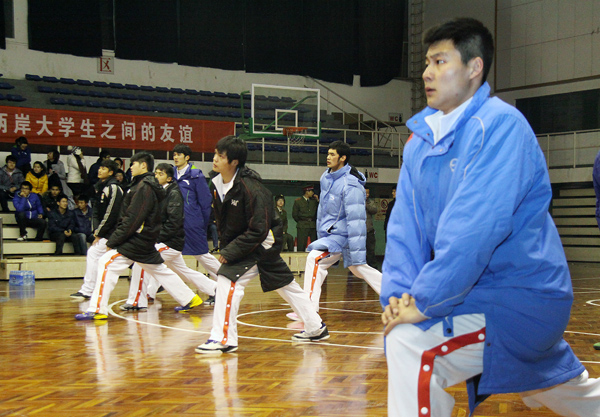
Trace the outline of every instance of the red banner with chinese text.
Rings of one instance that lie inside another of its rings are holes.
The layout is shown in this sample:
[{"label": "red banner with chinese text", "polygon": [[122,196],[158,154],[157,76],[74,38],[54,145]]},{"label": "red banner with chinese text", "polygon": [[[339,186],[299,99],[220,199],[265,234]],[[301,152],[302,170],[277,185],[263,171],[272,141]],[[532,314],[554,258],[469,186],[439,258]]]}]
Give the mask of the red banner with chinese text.
[{"label": "red banner with chinese text", "polygon": [[170,151],[176,144],[185,143],[195,152],[213,152],[217,141],[224,136],[235,134],[235,127],[233,122],[208,121],[204,120],[86,112],[17,107],[0,106],[0,142],[13,142],[17,137],[26,136],[31,146],[35,144],[107,148],[120,148],[142,150],[163,150]]}]

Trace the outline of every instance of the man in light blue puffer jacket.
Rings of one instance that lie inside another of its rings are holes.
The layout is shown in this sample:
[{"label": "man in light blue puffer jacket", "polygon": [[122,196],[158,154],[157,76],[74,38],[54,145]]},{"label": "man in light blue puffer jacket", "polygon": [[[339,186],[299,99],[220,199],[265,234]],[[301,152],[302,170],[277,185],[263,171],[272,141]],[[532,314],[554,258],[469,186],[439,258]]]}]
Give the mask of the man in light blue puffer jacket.
[{"label": "man in light blue puffer jacket", "polygon": [[[330,144],[327,157],[327,169],[320,179],[321,192],[317,216],[317,229],[318,239],[306,248],[310,252],[307,258],[304,279],[304,288],[318,312],[321,287],[327,275],[328,268],[344,257],[344,265],[356,276],[365,280],[378,295],[380,293],[382,276],[379,271],[369,266],[366,261],[366,213],[365,206],[366,196],[364,186],[366,180],[363,174],[348,164],[351,152],[350,146],[341,140]],[[287,315],[290,319],[298,320],[293,312]]]}]

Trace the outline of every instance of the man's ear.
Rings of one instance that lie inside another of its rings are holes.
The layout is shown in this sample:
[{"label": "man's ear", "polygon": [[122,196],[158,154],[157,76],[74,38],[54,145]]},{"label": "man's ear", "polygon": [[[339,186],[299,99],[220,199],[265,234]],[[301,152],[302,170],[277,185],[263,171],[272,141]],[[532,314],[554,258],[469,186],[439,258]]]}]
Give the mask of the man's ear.
[{"label": "man's ear", "polygon": [[234,160],[230,162],[230,165],[237,167],[239,163],[239,160],[235,159]]},{"label": "man's ear", "polygon": [[474,58],[473,58],[469,61],[468,66],[470,70],[470,79],[474,79],[483,74],[484,66],[483,59],[480,57],[476,57]]},{"label": "man's ear", "polygon": [[345,162],[346,162],[347,156],[345,155],[341,156],[340,157],[340,161]]}]

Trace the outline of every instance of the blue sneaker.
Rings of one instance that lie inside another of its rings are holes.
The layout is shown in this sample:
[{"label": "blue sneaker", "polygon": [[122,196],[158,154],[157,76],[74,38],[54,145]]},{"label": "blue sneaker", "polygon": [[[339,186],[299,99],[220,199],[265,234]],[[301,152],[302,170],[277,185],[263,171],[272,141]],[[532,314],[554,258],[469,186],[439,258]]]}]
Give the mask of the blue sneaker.
[{"label": "blue sneaker", "polygon": [[107,315],[91,312],[86,312],[84,313],[76,314],[75,317],[76,320],[81,320],[79,321],[88,320],[105,320],[107,319]]},{"label": "blue sneaker", "polygon": [[197,306],[201,305],[203,302],[201,298],[196,294],[195,294],[193,298],[187,305],[183,306],[177,306],[174,308],[175,312],[186,312],[192,309]]}]

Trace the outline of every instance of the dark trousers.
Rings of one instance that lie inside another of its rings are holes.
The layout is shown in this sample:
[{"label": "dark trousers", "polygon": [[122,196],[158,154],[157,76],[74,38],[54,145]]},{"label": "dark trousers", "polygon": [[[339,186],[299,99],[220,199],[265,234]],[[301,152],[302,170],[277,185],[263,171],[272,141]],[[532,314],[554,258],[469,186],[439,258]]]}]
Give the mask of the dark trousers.
[{"label": "dark trousers", "polygon": [[208,227],[208,235],[210,235],[213,242],[213,248],[218,248],[219,244],[218,234],[217,229],[217,227],[215,223],[211,223]]},{"label": "dark trousers", "polygon": [[0,190],[0,206],[3,212],[9,212],[8,201],[13,199],[15,193],[11,193],[7,190]]},{"label": "dark trousers", "polygon": [[294,238],[291,234],[287,233],[283,233],[283,244],[282,251],[286,251],[293,252],[294,250]]},{"label": "dark trousers", "polygon": [[63,231],[58,232],[54,232],[50,233],[50,240],[55,241],[56,243],[55,255],[61,255],[63,252],[63,248],[65,241],[71,241],[73,244],[74,252],[79,255],[85,255],[87,252],[87,245],[85,239],[85,234],[81,233],[74,233],[70,236],[66,236]]},{"label": "dark trousers", "polygon": [[15,214],[16,220],[20,230],[20,236],[26,236],[27,234],[26,227],[32,227],[37,229],[37,232],[35,240],[42,241],[43,237],[46,226],[46,222],[43,218],[41,219],[36,217],[32,219],[27,219],[24,212],[16,212]]},{"label": "dark trousers", "polygon": [[376,240],[375,235],[375,231],[374,230],[367,232],[366,241],[366,256],[367,264],[372,267],[376,268],[377,260],[375,254]]},{"label": "dark trousers", "polygon": [[311,243],[318,239],[317,238],[316,228],[297,228],[297,252],[304,252],[308,245],[307,241],[310,236]]}]

